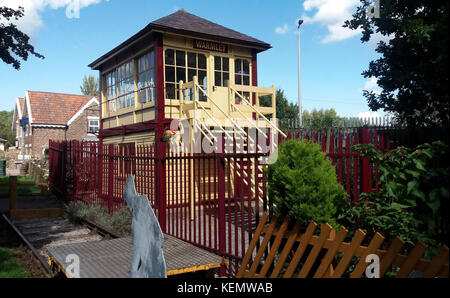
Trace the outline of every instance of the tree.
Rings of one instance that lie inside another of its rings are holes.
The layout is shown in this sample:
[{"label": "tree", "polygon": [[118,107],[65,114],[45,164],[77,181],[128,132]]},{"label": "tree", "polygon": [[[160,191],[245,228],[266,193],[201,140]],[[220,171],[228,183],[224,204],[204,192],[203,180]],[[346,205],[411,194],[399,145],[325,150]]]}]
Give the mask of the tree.
[{"label": "tree", "polygon": [[379,41],[376,50],[382,56],[378,59],[369,63],[369,69],[362,73],[365,78],[376,77],[378,85],[383,89],[381,93],[363,91],[371,109],[375,111],[379,109],[396,114],[401,122],[405,122],[410,126],[438,126],[449,127],[449,94],[448,55],[449,46],[448,29],[448,16],[449,2],[445,0],[415,0],[405,1],[397,0],[380,2],[380,18],[369,18],[365,11],[370,5],[370,1],[360,0],[361,4],[351,20],[347,21],[344,26],[355,30],[362,29],[362,42],[368,42],[374,34],[380,34],[389,38],[389,42]]},{"label": "tree", "polygon": [[24,16],[24,8],[20,7],[16,10],[6,7],[0,7],[0,58],[7,64],[11,64],[16,70],[20,70],[21,62],[17,59],[20,58],[27,62],[30,53],[31,54],[39,58],[45,58],[42,55],[34,51],[34,47],[29,42],[29,36],[17,29],[17,26],[11,23],[4,25],[4,19],[8,22],[12,19],[18,20],[20,18]]},{"label": "tree", "polygon": [[[280,89],[276,89],[276,112],[278,120],[288,120],[298,118],[298,104],[289,103],[285,95],[284,94],[284,90]],[[272,96],[262,96],[260,99],[260,105],[266,107],[271,106],[272,102]]]},{"label": "tree", "polygon": [[0,111],[0,138],[2,138],[8,140],[9,144],[10,145],[14,145],[16,136],[14,132],[11,129],[12,120],[14,111]]},{"label": "tree", "polygon": [[331,127],[336,124],[336,120],[340,119],[337,115],[336,111],[332,108],[330,109],[325,109],[317,110],[315,109],[310,113],[306,110],[303,111],[303,121],[307,127],[314,128],[324,128]]},{"label": "tree", "polygon": [[80,86],[81,92],[85,95],[98,96],[99,94],[99,80],[95,78],[95,77],[91,75],[87,76],[85,75],[83,79],[82,85]]}]

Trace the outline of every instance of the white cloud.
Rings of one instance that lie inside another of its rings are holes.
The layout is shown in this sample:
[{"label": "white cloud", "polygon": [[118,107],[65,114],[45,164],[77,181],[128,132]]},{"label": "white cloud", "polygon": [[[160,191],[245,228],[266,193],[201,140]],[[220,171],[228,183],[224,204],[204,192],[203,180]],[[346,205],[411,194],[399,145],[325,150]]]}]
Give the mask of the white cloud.
[{"label": "white cloud", "polygon": [[362,92],[364,90],[371,92],[370,91],[374,92],[375,94],[379,94],[381,93],[381,89],[378,85],[377,82],[377,78],[375,77],[370,77],[365,83],[363,88],[359,90]]},{"label": "white cloud", "polygon": [[360,34],[361,30],[351,30],[351,29],[342,27],[345,21],[351,19],[353,13],[360,2],[359,0],[305,0],[303,4],[305,11],[315,13],[311,16],[304,15],[303,18],[306,24],[311,23],[309,24],[317,23],[323,26],[326,26],[329,34],[322,39],[322,43],[326,43],[344,40]]},{"label": "white cloud", "polygon": [[36,39],[39,31],[44,25],[41,15],[42,12],[47,9],[54,9],[65,8],[65,13],[67,18],[80,18],[80,9],[96,4],[103,0],[3,0],[2,5],[15,9],[21,6],[24,8],[24,16],[17,21],[14,21],[17,25],[19,29],[29,35],[32,39]]},{"label": "white cloud", "polygon": [[365,90],[371,90],[378,86],[377,84],[377,80],[376,77],[372,77],[368,79],[365,84],[364,87]]},{"label": "white cloud", "polygon": [[286,24],[285,24],[281,27],[277,27],[275,30],[276,33],[280,35],[283,35],[287,33],[291,28]]}]

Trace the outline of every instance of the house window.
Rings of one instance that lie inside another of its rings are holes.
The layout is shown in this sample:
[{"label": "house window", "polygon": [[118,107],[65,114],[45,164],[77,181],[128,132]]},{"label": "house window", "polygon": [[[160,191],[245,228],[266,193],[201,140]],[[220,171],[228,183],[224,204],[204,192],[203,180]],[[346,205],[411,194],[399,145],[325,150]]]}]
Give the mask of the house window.
[{"label": "house window", "polygon": [[156,93],[155,88],[155,60],[154,53],[152,50],[151,52],[142,56],[138,58],[138,78],[139,100],[140,103],[145,103],[150,102],[155,100]]},{"label": "house window", "polygon": [[91,133],[97,133],[99,130],[99,119],[88,119],[88,124],[89,122],[88,128],[88,132]]},{"label": "house window", "polygon": [[217,56],[214,57],[214,62],[215,86],[226,86],[226,81],[229,80],[229,58]]},{"label": "house window", "polygon": [[[179,88],[179,81],[188,82],[192,81],[194,76],[197,76],[199,84],[205,91],[207,87],[207,65],[206,56],[200,53],[188,52],[170,49],[165,49],[165,79],[166,99],[179,99],[179,95],[177,91]],[[200,92],[199,97],[201,101],[206,101],[206,98],[202,92]]]}]

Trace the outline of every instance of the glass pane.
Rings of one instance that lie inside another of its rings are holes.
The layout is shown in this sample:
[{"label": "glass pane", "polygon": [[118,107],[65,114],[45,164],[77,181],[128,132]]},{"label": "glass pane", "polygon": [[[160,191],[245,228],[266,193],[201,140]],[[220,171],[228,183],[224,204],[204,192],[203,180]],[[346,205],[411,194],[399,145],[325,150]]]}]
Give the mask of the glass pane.
[{"label": "glass pane", "polygon": [[229,86],[225,83],[228,81],[229,81],[229,74],[228,72],[224,72],[223,75],[223,86],[227,87]]},{"label": "glass pane", "polygon": [[242,85],[242,76],[240,75],[235,75],[235,84]]},{"label": "glass pane", "polygon": [[235,73],[240,73],[242,69],[242,60],[240,59],[236,59],[235,62]]},{"label": "glass pane", "polygon": [[185,52],[183,51],[176,51],[176,65],[179,66],[184,66],[186,65],[185,56]]},{"label": "glass pane", "polygon": [[206,86],[207,84],[207,75],[206,71],[199,71],[198,74],[198,81],[200,85]]},{"label": "glass pane", "polygon": [[221,77],[221,72],[217,72],[216,70],[215,75],[215,86],[222,86]]},{"label": "glass pane", "polygon": [[249,64],[248,60],[243,60],[243,74],[247,74],[251,73],[249,71]]},{"label": "glass pane", "polygon": [[176,70],[177,74],[176,72],[176,82],[179,82],[181,80],[184,82],[186,82],[186,70],[185,68],[177,67]]},{"label": "glass pane", "polygon": [[222,66],[222,70],[225,71],[229,71],[229,58],[223,58]]},{"label": "glass pane", "polygon": [[244,74],[243,79],[243,85],[245,85],[249,86],[250,84],[249,80],[249,76],[245,76]]},{"label": "glass pane", "polygon": [[173,84],[166,84],[166,98],[169,99],[175,99],[175,85]]},{"label": "glass pane", "polygon": [[174,60],[174,50],[167,49],[165,52],[165,64],[170,65],[174,65],[175,61]]},{"label": "glass pane", "polygon": [[188,52],[188,66],[194,68],[198,67],[197,66],[197,55],[196,53],[192,53]]},{"label": "glass pane", "polygon": [[198,54],[198,68],[201,69],[207,69],[207,67],[206,56],[202,54]]},{"label": "glass pane", "polygon": [[221,57],[219,57],[215,56],[214,59],[214,64],[215,70],[221,70]]},{"label": "glass pane", "polygon": [[197,71],[194,69],[189,69],[188,72],[188,78],[187,82],[189,82],[193,81],[193,77],[197,75]]},{"label": "glass pane", "polygon": [[146,103],[146,92],[147,91],[143,90],[139,92],[139,102],[142,103]]},{"label": "glass pane", "polygon": [[175,71],[174,67],[172,67],[166,66],[165,71],[165,77],[167,82],[175,82]]},{"label": "glass pane", "polygon": [[152,73],[149,69],[149,71],[147,71],[147,79],[145,84],[147,85],[145,86],[152,86]]}]

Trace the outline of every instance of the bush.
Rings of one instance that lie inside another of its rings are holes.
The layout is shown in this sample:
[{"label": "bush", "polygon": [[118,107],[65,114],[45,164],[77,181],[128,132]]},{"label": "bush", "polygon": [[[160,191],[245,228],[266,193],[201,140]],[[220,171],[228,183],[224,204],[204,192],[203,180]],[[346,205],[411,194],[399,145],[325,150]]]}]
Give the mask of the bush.
[{"label": "bush", "polygon": [[400,147],[385,153],[375,149],[373,145],[356,145],[355,149],[360,152],[372,162],[378,163],[379,171],[376,178],[381,187],[377,191],[367,194],[362,194],[356,206],[347,206],[342,211],[339,222],[352,230],[360,228],[372,235],[376,232],[381,232],[389,243],[397,235],[412,246],[418,239],[432,247],[426,253],[433,254],[441,233],[438,222],[446,222],[447,227],[443,230],[448,231],[448,214],[446,219],[441,209],[441,203],[448,201],[449,196],[448,185],[448,148],[443,142],[435,142],[431,144],[423,144],[412,150],[404,147]]},{"label": "bush", "polygon": [[335,169],[331,164],[330,160],[326,159],[326,155],[321,150],[320,146],[308,141],[291,140],[282,143],[279,148],[278,159],[274,164],[269,165],[266,170],[268,183],[268,190],[269,196],[273,201],[276,215],[280,217],[288,216],[293,219],[298,219],[306,223],[313,220],[319,223],[326,222],[332,225],[336,226],[336,221],[335,217],[337,208],[345,203],[347,195],[344,189],[337,181]]}]

